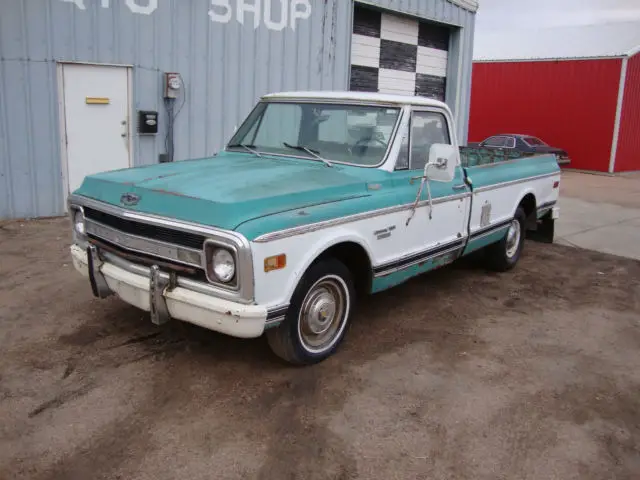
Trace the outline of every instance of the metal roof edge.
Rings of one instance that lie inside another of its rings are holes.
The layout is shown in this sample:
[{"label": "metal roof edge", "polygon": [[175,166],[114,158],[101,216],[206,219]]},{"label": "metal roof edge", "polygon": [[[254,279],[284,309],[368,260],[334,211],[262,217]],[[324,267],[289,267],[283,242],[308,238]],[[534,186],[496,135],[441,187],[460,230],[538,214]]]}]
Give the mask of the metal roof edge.
[{"label": "metal roof edge", "polygon": [[[620,54],[618,55],[597,56],[575,57],[556,57],[534,58],[527,58],[483,59],[481,58],[477,59],[473,59],[473,63],[507,63],[530,62],[566,61],[587,60],[603,60],[624,58],[630,56],[629,54]],[[638,51],[635,53],[640,53],[640,47],[638,47]]]},{"label": "metal roof edge", "polygon": [[637,45],[637,46],[628,51],[626,54],[627,57],[631,57],[639,53],[640,53],[640,45]]},{"label": "metal roof edge", "polygon": [[479,4],[478,0],[447,0],[451,3],[465,9],[475,13],[478,9],[479,8]]}]

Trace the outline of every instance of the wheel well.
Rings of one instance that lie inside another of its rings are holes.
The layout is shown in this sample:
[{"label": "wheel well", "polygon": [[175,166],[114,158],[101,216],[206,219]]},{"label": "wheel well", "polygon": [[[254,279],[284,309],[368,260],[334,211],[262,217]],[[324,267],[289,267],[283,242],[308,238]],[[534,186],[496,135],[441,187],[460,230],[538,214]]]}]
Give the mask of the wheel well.
[{"label": "wheel well", "polygon": [[527,228],[534,228],[537,219],[536,212],[536,201],[535,197],[532,193],[528,193],[520,202],[519,207],[523,208],[525,214],[527,219]]},{"label": "wheel well", "polygon": [[372,265],[367,251],[360,245],[354,242],[344,242],[335,245],[324,251],[316,260],[316,262],[322,259],[332,257],[340,261],[349,269],[353,276],[356,290],[358,294],[367,294],[371,291],[372,283]]}]

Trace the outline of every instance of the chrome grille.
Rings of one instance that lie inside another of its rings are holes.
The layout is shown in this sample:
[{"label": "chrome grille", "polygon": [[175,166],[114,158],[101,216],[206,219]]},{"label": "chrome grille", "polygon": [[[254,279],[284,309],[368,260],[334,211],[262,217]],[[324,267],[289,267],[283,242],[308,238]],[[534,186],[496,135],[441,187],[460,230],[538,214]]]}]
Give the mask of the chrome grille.
[{"label": "chrome grille", "polygon": [[185,232],[139,222],[126,219],[107,213],[88,207],[84,207],[84,212],[87,219],[94,220],[99,223],[116,229],[122,232],[138,236],[169,243],[194,249],[202,250],[204,245],[205,237],[194,233]]}]

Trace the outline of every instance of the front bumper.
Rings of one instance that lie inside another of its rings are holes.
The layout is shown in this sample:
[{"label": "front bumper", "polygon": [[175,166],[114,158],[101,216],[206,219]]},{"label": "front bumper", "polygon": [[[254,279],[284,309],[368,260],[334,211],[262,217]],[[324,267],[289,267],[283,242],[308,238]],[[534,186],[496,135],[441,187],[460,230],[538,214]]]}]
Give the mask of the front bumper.
[{"label": "front bumper", "polygon": [[136,266],[135,273],[112,262],[102,260],[93,246],[86,250],[75,244],[70,247],[74,267],[84,276],[89,278],[95,295],[102,298],[113,293],[126,302],[150,313],[154,323],[161,324],[172,318],[180,320],[235,337],[249,338],[258,337],[264,332],[267,315],[267,308],[256,305],[247,305],[218,298],[177,285],[168,274],[162,272],[156,267],[149,268]]}]

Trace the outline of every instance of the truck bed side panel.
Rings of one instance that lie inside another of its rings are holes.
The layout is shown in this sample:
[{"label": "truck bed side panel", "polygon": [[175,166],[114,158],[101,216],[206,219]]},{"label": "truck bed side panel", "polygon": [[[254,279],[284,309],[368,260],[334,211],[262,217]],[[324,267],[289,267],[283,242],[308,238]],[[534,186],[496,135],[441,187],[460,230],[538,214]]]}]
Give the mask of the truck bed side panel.
[{"label": "truck bed side panel", "polygon": [[469,242],[464,253],[468,253],[500,240],[505,233],[521,201],[529,194],[534,195],[536,211],[554,205],[558,198],[559,189],[553,185],[560,180],[560,170],[554,155],[541,155],[504,162],[465,168],[467,178],[471,180],[473,193],[471,215],[469,227]]}]

